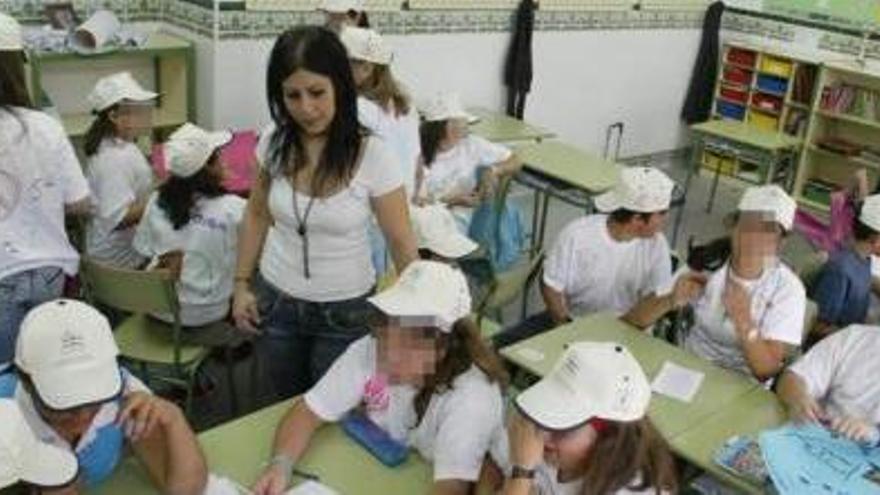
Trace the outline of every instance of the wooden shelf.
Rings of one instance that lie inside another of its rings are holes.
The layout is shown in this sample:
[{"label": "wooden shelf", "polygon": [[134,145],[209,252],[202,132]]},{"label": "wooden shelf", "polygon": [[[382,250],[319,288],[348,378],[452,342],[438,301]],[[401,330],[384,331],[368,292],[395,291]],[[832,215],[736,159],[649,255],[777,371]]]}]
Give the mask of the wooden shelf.
[{"label": "wooden shelf", "polygon": [[787,105],[793,108],[809,111],[810,109],[809,105],[802,103],[794,101],[789,101],[784,103]]},{"label": "wooden shelf", "polygon": [[750,104],[750,108],[754,110],[774,117],[781,117],[781,112],[775,110],[764,108],[754,104]]},{"label": "wooden shelf", "polygon": [[753,90],[760,93],[781,98],[785,97],[787,93],[785,92],[777,92],[769,90],[763,89],[757,86],[754,86]]},{"label": "wooden shelf", "polygon": [[735,82],[724,79],[720,79],[720,84],[724,86],[729,87],[733,89],[745,91],[749,91],[750,87],[749,85]]},{"label": "wooden shelf", "polygon": [[834,158],[850,164],[880,170],[880,162],[876,162],[860,157],[852,157],[833,152],[822,148],[816,145],[811,145],[807,148],[811,152],[821,155]]},{"label": "wooden shelf", "polygon": [[722,63],[727,66],[733,67],[746,70],[753,72],[756,70],[756,66],[750,66],[743,64],[732,62],[726,60]]},{"label": "wooden shelf", "polygon": [[723,96],[718,95],[715,99],[722,101],[732,104],[745,107],[746,103],[739,101],[734,100]]},{"label": "wooden shelf", "polygon": [[854,124],[880,129],[880,121],[872,120],[856,116],[824,110],[819,110],[817,113],[821,116]]}]

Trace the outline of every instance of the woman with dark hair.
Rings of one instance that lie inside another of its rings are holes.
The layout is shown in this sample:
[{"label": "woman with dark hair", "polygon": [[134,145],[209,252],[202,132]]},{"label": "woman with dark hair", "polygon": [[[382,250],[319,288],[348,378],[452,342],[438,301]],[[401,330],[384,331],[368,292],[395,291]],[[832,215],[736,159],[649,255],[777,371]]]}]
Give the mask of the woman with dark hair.
[{"label": "woman with dark hair", "polygon": [[[222,184],[224,170],[219,151],[232,139],[229,132],[208,132],[188,122],[172,134],[166,148],[170,177],[149,200],[143,217],[137,228],[133,245],[140,254],[151,260],[150,267],[164,262],[179,270],[180,323],[188,327],[196,327],[222,320],[228,315],[230,298],[232,294],[239,226],[244,213],[245,200],[227,192]],[[169,320],[169,315],[157,315],[160,319]]]},{"label": "woman with dark hair", "polygon": [[578,342],[571,345],[550,374],[516,398],[507,438],[500,436],[492,457],[501,464],[506,475],[502,495],[640,495],[676,493],[677,483],[674,461],[666,443],[646,416],[652,393],[647,378],[639,364],[624,346],[611,342]]},{"label": "woman with dark hair", "polygon": [[151,167],[135,143],[139,137],[151,131],[153,104],[158,95],[142,88],[129,72],[121,72],[100,79],[88,98],[96,117],[84,137],[84,149],[88,162],[88,179],[96,201],[96,210],[87,230],[86,251],[90,257],[103,263],[123,268],[139,268],[145,261],[132,247],[134,228],[140,220],[154,184],[154,177]]},{"label": "woman with dark hair", "polygon": [[502,429],[503,413],[502,387],[507,383],[503,367],[479,336],[479,330],[470,318],[471,300],[466,279],[460,271],[445,263],[418,260],[408,267],[394,286],[369,300],[380,313],[373,334],[357,341],[336,361],[326,375],[293,406],[277,429],[271,462],[253,488],[256,495],[281,495],[290,483],[291,468],[307,450],[314,434],[323,423],[344,421],[348,414],[361,414],[402,446],[413,447],[432,464],[434,485],[426,491],[437,495],[468,494],[479,477],[484,460],[498,432]]},{"label": "woman with dark hair", "polygon": [[370,24],[364,6],[363,0],[323,0],[317,9],[325,14],[325,27],[338,33],[345,27],[350,26],[364,28],[369,28]]},{"label": "woman with dark hair", "polygon": [[[262,133],[257,152],[262,167],[250,196],[239,244],[233,312],[238,328],[264,334],[262,347],[276,390],[282,396],[294,395],[310,388],[349,344],[369,333],[363,317],[368,310],[366,299],[376,285],[368,232],[373,214],[386,239],[399,274],[417,255],[398,163],[393,154],[358,123],[356,90],[345,48],[333,32],[319,27],[302,27],[285,32],[277,39],[269,60],[266,88],[274,126]],[[259,276],[251,278],[259,262]]]},{"label": "woman with dark hair", "polygon": [[69,241],[65,228],[65,213],[86,213],[89,205],[89,188],[79,163],[64,130],[58,122],[43,113],[33,110],[25,79],[25,56],[19,24],[6,14],[0,14],[0,364],[12,360],[20,322],[30,309],[41,303],[62,296],[65,275],[76,275],[80,257]]}]

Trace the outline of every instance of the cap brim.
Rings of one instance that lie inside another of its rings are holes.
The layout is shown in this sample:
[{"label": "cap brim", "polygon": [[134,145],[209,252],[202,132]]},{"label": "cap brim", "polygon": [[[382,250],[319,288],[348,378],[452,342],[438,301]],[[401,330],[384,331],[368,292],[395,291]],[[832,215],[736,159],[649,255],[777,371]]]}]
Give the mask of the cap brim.
[{"label": "cap brim", "polygon": [[21,479],[26,482],[41,488],[58,488],[66,486],[73,482],[77,477],[79,472],[78,462],[73,453],[51,445],[37,441],[29,452],[22,470]]},{"label": "cap brim", "polygon": [[69,369],[36,373],[30,375],[40,399],[50,408],[57,411],[62,411],[87,405],[105,402],[119,396],[122,391],[122,383],[121,372],[115,358],[105,362],[82,367],[73,370]]},{"label": "cap brim", "polygon": [[452,259],[461,258],[476,251],[479,245],[467,237],[459,235],[450,237],[432,245],[425,245],[420,247],[428,249],[445,258]]},{"label": "cap brim", "polygon": [[451,328],[452,322],[446,322],[430,308],[430,304],[426,304],[421,299],[401,290],[392,288],[368,299],[369,302],[381,311],[387,316],[401,318],[401,317],[416,318],[426,321],[430,321],[439,328],[444,329]]},{"label": "cap brim", "polygon": [[209,138],[210,143],[212,148],[215,149],[222,147],[228,144],[232,141],[233,137],[232,132],[228,131],[218,131],[210,133]]},{"label": "cap brim", "polygon": [[609,213],[622,208],[622,204],[615,190],[611,190],[594,197],[594,204],[599,211]]},{"label": "cap brim", "polygon": [[584,424],[597,414],[587,401],[580,401],[571,394],[570,390],[550,377],[546,377],[516,397],[515,402],[521,412],[538,425],[547,430],[560,431],[572,429]]}]

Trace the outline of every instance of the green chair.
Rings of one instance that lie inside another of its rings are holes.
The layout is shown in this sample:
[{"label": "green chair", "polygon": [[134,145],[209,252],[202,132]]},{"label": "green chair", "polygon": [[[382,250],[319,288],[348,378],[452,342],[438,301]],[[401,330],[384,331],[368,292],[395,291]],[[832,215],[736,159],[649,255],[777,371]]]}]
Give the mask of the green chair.
[{"label": "green chair", "polygon": [[[84,257],[81,263],[81,275],[85,284],[87,297],[91,302],[105,305],[115,310],[131,314],[113,329],[122,358],[138,365],[148,385],[154,380],[186,388],[185,409],[188,416],[191,409],[196,373],[211,352],[210,346],[185,344],[179,313],[180,308],[176,288],[176,279],[169,270],[144,271],[121,269],[101,264]],[[171,314],[174,322],[170,324],[149,317],[148,313]],[[236,397],[233,381],[229,383],[234,402]]]},{"label": "green chair", "polygon": [[[543,252],[539,251],[534,258],[507,271],[493,274],[484,293],[479,299],[475,307],[476,321],[482,332],[483,338],[489,338],[500,331],[503,319],[502,314],[504,307],[513,302],[529,285],[541,266],[543,259]],[[495,320],[486,317],[491,314]]]}]

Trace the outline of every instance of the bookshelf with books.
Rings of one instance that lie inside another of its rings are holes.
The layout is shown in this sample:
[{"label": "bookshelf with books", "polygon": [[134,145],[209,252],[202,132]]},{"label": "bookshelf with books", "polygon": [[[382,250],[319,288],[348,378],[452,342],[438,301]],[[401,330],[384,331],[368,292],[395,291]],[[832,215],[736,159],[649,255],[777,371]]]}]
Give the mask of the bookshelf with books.
[{"label": "bookshelf with books", "polygon": [[[713,118],[744,122],[759,129],[783,133],[799,138],[805,136],[811,117],[811,110],[815,100],[818,63],[792,54],[736,43],[728,43],[723,46],[713,108]],[[704,168],[713,171],[720,166],[722,175],[728,175],[750,182],[763,182],[765,178],[756,176],[754,164],[727,156],[719,155],[711,149],[706,149],[701,161]]]},{"label": "bookshelf with books", "polygon": [[794,195],[804,205],[820,211],[828,211],[830,193],[837,189],[845,188],[850,182],[855,171],[865,168],[871,182],[875,182],[880,174],[880,73],[871,73],[852,66],[839,63],[827,63],[822,65],[819,77],[815,107],[805,138],[805,145],[795,182]]}]

